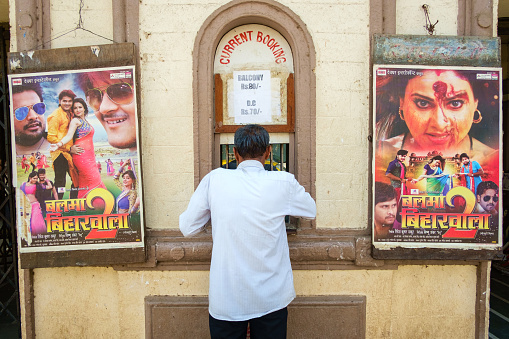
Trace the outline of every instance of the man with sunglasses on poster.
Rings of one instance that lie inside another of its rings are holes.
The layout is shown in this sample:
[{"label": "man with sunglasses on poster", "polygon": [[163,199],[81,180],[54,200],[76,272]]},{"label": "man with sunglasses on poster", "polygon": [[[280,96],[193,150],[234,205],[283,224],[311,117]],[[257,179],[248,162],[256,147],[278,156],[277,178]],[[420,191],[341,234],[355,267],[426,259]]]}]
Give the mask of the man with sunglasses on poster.
[{"label": "man with sunglasses on poster", "polygon": [[[65,191],[66,181],[66,174],[68,173],[72,182],[72,186],[69,197],[72,199],[77,198],[78,191],[75,188],[78,181],[77,172],[73,164],[71,153],[81,154],[83,151],[82,147],[74,146],[72,140],[55,150],[50,152],[53,162],[53,166],[55,174],[54,183],[59,199],[62,199]],[[72,114],[71,110],[73,100],[76,96],[72,90],[62,90],[59,95],[59,106],[48,118],[48,133],[47,138],[50,143],[55,144],[59,142],[67,133],[69,124],[72,118]]]},{"label": "man with sunglasses on poster", "polygon": [[19,155],[24,154],[30,154],[39,151],[46,151],[49,147],[49,143],[46,138],[45,132],[46,126],[46,122],[44,118],[45,109],[46,109],[42,96],[42,89],[40,84],[25,84],[21,85],[12,85],[12,104],[14,115],[13,123],[15,132],[16,153]]},{"label": "man with sunglasses on poster", "polygon": [[499,190],[497,185],[492,181],[483,181],[478,185],[477,190],[477,197],[478,209],[479,213],[490,213],[494,217],[491,219],[496,219],[496,216],[498,216],[497,204],[499,199]]},{"label": "man with sunglasses on poster", "polygon": [[132,73],[129,71],[99,71],[80,74],[79,79],[79,83],[81,88],[85,93],[88,105],[94,110],[95,115],[104,128],[107,134],[109,144],[116,148],[123,149],[127,149],[131,152],[136,152],[137,148],[136,139],[136,111]]}]

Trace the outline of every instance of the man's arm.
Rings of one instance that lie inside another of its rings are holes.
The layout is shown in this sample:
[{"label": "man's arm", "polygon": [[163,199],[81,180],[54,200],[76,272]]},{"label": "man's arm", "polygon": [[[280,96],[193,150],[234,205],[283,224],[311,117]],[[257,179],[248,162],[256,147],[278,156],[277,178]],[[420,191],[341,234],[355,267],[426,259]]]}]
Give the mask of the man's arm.
[{"label": "man's arm", "polygon": [[480,176],[484,174],[484,172],[482,168],[478,162],[474,161],[473,164],[473,172],[471,176],[473,177],[476,176]]},{"label": "man's arm", "polygon": [[52,191],[54,199],[55,200],[59,200],[57,192],[55,186],[52,187]]},{"label": "man's arm", "polygon": [[59,141],[57,137],[58,132],[58,128],[60,124],[58,117],[58,116],[53,115],[53,112],[47,119],[47,130],[48,128],[47,139],[49,143],[55,144]]},{"label": "man's arm", "polygon": [[408,180],[405,178],[401,179],[403,178],[398,177],[391,173],[386,173],[386,176],[391,179],[395,181],[405,182]]},{"label": "man's arm", "polygon": [[316,204],[310,194],[305,191],[304,187],[299,184],[294,177],[291,183],[292,187],[291,194],[290,215],[298,217],[302,217],[308,219],[314,219],[316,216]]},{"label": "man's arm", "polygon": [[210,218],[210,208],[208,198],[208,193],[210,177],[210,172],[202,180],[193,195],[185,212],[180,215],[179,220],[179,228],[184,236],[191,236],[200,233]]},{"label": "man's arm", "polygon": [[[47,127],[48,131],[47,135],[47,139],[51,144],[55,144],[59,142],[58,135],[59,129],[62,124],[64,124],[67,126],[68,122],[67,121],[63,121],[62,117],[58,114],[54,115],[55,111],[48,117],[47,122]],[[70,147],[66,144],[65,144],[61,147],[59,147],[60,150],[68,152],[70,151]]]}]

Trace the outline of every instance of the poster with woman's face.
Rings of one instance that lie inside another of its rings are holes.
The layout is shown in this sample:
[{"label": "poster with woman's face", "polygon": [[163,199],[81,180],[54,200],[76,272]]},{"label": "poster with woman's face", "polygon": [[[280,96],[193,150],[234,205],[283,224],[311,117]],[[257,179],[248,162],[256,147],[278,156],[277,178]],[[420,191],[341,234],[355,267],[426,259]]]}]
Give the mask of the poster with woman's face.
[{"label": "poster with woman's face", "polygon": [[438,67],[393,65],[375,65],[373,70],[374,80],[374,91],[373,228],[373,241],[375,245],[415,246],[419,243],[423,247],[489,248],[499,246],[501,239],[501,168],[501,68]]},{"label": "poster with woman's face", "polygon": [[16,188],[17,233],[21,253],[94,249],[125,248],[144,248],[144,239],[141,172],[138,148],[138,126],[134,66],[117,67],[9,75],[9,80],[14,181]]}]

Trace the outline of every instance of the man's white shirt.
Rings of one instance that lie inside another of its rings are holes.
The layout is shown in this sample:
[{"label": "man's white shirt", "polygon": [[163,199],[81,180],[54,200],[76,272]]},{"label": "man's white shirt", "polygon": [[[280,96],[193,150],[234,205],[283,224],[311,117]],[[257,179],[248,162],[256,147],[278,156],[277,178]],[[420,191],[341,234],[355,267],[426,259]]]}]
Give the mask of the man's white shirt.
[{"label": "man's white shirt", "polygon": [[290,173],[264,170],[262,163],[256,160],[244,160],[235,170],[215,169],[204,177],[192,197],[186,211],[180,215],[179,222],[180,229],[186,237],[201,231],[210,218],[212,223],[213,246],[210,273],[209,296],[209,313],[218,320],[241,321],[259,317],[285,307],[294,299],[295,295],[285,224],[285,215],[309,218],[314,218],[316,214],[316,204],[311,197]]}]

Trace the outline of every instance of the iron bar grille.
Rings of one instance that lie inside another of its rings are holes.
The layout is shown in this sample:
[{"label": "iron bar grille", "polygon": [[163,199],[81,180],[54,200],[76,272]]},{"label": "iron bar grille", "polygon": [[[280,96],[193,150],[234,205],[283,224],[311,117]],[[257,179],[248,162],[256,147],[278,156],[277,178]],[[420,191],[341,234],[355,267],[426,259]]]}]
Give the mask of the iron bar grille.
[{"label": "iron bar grille", "polygon": [[[269,171],[289,171],[288,161],[289,149],[289,143],[278,143],[276,144],[272,144],[272,151],[264,165],[265,169]],[[237,167],[237,163],[235,159],[233,149],[234,145],[230,144],[222,144],[220,149],[221,159],[221,167],[228,169],[234,169]]]},{"label": "iron bar grille", "polygon": [[17,325],[19,334],[20,319],[17,253],[16,230],[14,212],[14,201],[15,192],[12,184],[11,161],[9,106],[9,101],[7,75],[7,54],[6,50],[9,43],[9,31],[0,26],[0,134],[5,142],[5,146],[0,149],[0,324],[1,332],[7,333],[5,324]]}]

